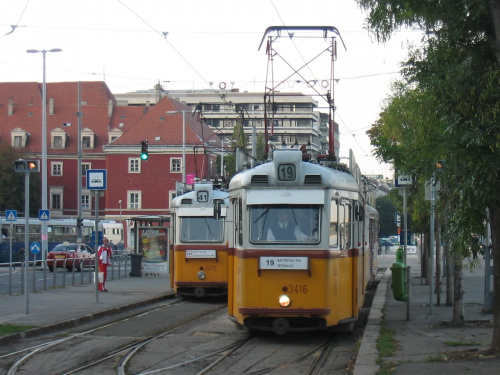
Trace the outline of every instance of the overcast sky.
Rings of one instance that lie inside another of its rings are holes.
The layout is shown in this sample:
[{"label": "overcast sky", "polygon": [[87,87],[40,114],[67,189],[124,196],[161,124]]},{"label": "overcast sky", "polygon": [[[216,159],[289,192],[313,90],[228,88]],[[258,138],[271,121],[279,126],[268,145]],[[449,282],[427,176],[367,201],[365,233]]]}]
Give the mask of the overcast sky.
[{"label": "overcast sky", "polygon": [[[393,175],[389,165],[381,164],[373,157],[369,139],[365,133],[377,119],[383,101],[389,93],[390,82],[398,78],[399,64],[406,57],[408,40],[418,44],[419,34],[415,32],[400,32],[386,45],[378,44],[364,28],[365,16],[353,0],[117,0],[0,0],[0,82],[42,82],[42,54],[26,54],[27,49],[49,50],[59,47],[63,52],[46,54],[46,82],[105,80],[113,94],[153,88],[158,82],[166,89],[219,89],[223,82],[227,88],[237,88],[241,91],[264,92],[268,61],[264,46],[257,50],[268,26],[333,26],[338,29],[346,47],[337,39],[338,54],[335,64],[335,83],[334,94],[337,108],[335,120],[340,124],[341,156],[347,156],[351,148],[364,174],[383,174],[388,177]],[[297,69],[322,51],[327,46],[322,38],[303,39],[283,37],[274,43],[274,47],[287,62]],[[315,60],[310,69],[302,69],[303,78],[321,81],[330,77],[329,55],[323,54]],[[294,75],[279,87],[280,91],[296,91],[314,95],[301,78]],[[284,80],[293,72],[283,64],[274,70],[275,81]]]}]

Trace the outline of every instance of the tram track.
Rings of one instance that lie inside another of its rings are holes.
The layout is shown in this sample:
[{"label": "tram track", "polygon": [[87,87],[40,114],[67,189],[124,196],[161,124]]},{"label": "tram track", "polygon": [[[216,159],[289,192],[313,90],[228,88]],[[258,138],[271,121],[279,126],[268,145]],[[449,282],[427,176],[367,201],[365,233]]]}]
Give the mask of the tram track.
[{"label": "tram track", "polygon": [[[0,356],[0,363],[8,360],[5,370],[0,372],[3,374],[13,375],[23,371],[29,372],[30,366],[33,367],[32,363],[37,362],[37,358],[45,356],[49,356],[65,350],[60,348],[65,345],[78,347],[82,345],[87,347],[87,349],[83,348],[82,351],[87,350],[89,346],[88,341],[99,341],[99,336],[96,340],[96,335],[102,331],[109,330],[138,318],[144,318],[145,315],[161,312],[163,310],[188,304],[196,305],[195,303],[183,300],[177,299],[156,307],[145,312],[141,311],[136,314],[119,319],[107,324],[78,333],[69,335],[68,337],[52,340],[8,353]],[[125,343],[121,343],[116,346],[113,346],[113,350],[105,349],[98,355],[87,355],[87,359],[80,363],[74,364],[68,364],[72,361],[56,361],[63,369],[56,371],[45,372],[55,375],[64,374],[73,374],[88,369],[96,368],[98,365],[116,358],[120,358],[129,353],[136,350],[151,341],[159,338],[185,325],[190,324],[208,314],[224,308],[225,304],[217,304],[198,313],[180,320],[175,324],[170,326],[168,331],[159,334],[137,339],[131,338],[127,338]],[[43,370],[38,369],[37,373],[44,373]]]},{"label": "tram track", "polygon": [[[156,374],[252,374],[345,374],[357,336],[350,334],[335,334],[319,331],[312,333],[291,333],[282,337],[269,332],[253,336],[227,319],[224,303],[177,300],[172,300],[147,311],[141,311],[135,314],[99,327],[51,340],[0,356],[0,365],[9,359],[8,368],[0,373],[12,375],[23,373],[49,373],[54,375],[73,374]],[[131,326],[136,326],[141,319],[155,321],[159,318],[173,321],[156,332],[148,331],[141,335],[140,328],[135,332],[124,332]],[[63,353],[74,360],[61,363]],[[47,362],[59,363],[57,367],[46,367]],[[180,318],[174,321],[174,315]]]}]

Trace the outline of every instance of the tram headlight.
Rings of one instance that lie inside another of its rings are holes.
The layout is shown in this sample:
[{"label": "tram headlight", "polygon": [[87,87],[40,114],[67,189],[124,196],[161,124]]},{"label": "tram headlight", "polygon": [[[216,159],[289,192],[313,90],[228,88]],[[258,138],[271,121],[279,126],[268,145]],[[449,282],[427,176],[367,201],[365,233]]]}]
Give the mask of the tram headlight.
[{"label": "tram headlight", "polygon": [[200,280],[204,280],[206,276],[205,272],[203,271],[199,271],[197,275]]},{"label": "tram headlight", "polygon": [[287,307],[291,304],[291,300],[290,300],[289,296],[285,295],[281,295],[279,298],[279,303],[281,307]]}]

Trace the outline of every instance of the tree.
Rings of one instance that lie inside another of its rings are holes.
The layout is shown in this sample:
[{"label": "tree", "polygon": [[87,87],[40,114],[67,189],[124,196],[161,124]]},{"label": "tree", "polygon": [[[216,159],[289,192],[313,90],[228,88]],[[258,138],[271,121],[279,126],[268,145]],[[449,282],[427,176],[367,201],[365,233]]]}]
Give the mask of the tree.
[{"label": "tree", "polygon": [[[15,172],[14,167],[14,160],[27,157],[24,154],[17,152],[6,142],[0,142],[0,192],[0,211],[11,210],[17,210],[24,213],[24,173]],[[31,216],[38,217],[39,201],[39,180],[38,173],[32,173],[30,177],[30,211]]]},{"label": "tree", "polygon": [[[379,40],[387,40],[392,33],[403,27],[419,28],[424,31],[423,48],[413,49],[403,71],[405,79],[381,115],[381,119],[370,133],[373,142],[379,149],[379,156],[423,177],[429,177],[433,170],[436,158],[446,159],[447,171],[438,176],[444,190],[440,197],[447,222],[447,237],[453,239],[452,248],[457,260],[469,252],[471,233],[483,233],[488,211],[494,255],[494,329],[491,351],[500,354],[500,194],[498,187],[500,180],[500,100],[500,47],[500,6],[498,1],[474,0],[438,0],[425,2],[417,0],[356,0],[368,13],[368,24]],[[419,145],[405,149],[412,134],[422,136],[418,140]],[[409,121],[400,123],[398,136],[396,119]],[[432,126],[426,127],[425,120],[426,116]],[[417,109],[422,108],[422,115]]]},{"label": "tree", "polygon": [[379,233],[380,237],[386,237],[397,234],[397,226],[395,220],[395,216],[397,209],[394,203],[394,198],[392,192],[396,192],[393,189],[389,195],[378,198],[376,202],[377,207],[380,217],[380,229]]}]

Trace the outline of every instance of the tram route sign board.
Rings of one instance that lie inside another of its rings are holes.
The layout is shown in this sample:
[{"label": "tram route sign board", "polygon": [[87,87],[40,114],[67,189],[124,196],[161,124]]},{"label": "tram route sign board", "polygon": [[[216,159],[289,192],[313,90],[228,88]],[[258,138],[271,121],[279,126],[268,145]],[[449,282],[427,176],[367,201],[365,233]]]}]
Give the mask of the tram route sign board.
[{"label": "tram route sign board", "polygon": [[259,257],[259,269],[278,269],[301,270],[308,270],[309,266],[308,257],[293,257],[273,256],[268,257]]},{"label": "tram route sign board", "polygon": [[412,185],[413,184],[413,180],[411,176],[406,174],[399,174],[396,179],[395,182],[395,186],[398,187],[408,187]]},{"label": "tram route sign board", "polygon": [[103,169],[97,169],[93,170],[87,170],[86,179],[86,186],[88,190],[107,190],[107,170]]}]

